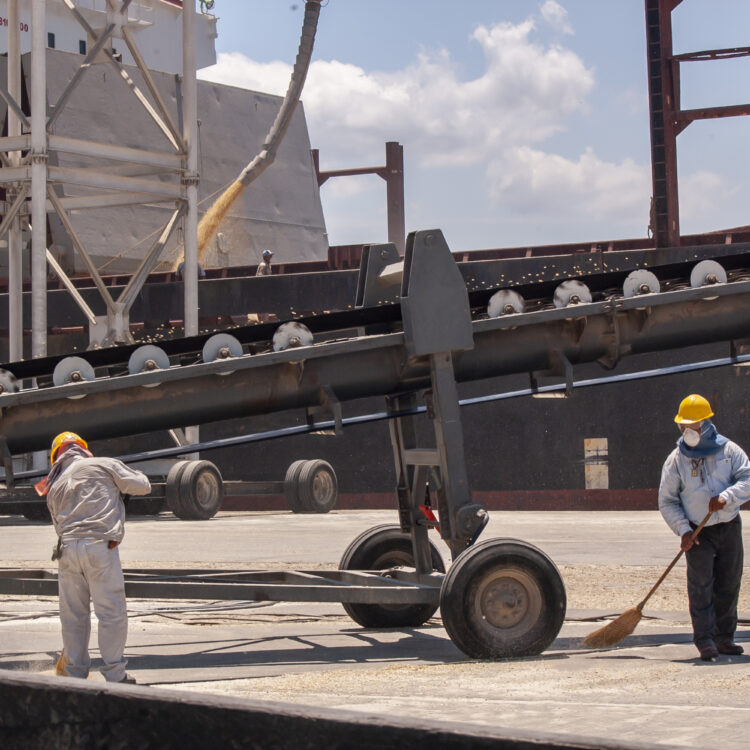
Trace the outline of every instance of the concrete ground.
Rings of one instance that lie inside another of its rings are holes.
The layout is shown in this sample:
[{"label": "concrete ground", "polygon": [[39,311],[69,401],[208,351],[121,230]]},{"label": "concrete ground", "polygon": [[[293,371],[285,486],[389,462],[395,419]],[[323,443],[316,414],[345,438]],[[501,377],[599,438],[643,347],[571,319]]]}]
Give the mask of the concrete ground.
[{"label": "concrete ground", "polygon": [[[715,663],[701,663],[690,640],[682,563],[676,568],[651,601],[637,630],[617,648],[596,651],[582,647],[583,636],[602,625],[601,617],[621,612],[639,602],[677,552],[677,541],[656,512],[493,512],[484,537],[517,537],[541,547],[559,566],[568,590],[568,617],[555,643],[540,657],[492,662],[469,660],[450,642],[437,616],[420,628],[401,631],[363,630],[346,616],[340,605],[328,604],[130,600],[129,670],[140,684],[405,717],[417,716],[489,726],[685,747],[737,749],[747,747],[744,725],[749,719],[750,657],[722,657]],[[286,513],[223,513],[208,522],[181,522],[167,515],[129,520],[122,556],[125,567],[196,567],[264,569],[336,567],[345,548],[358,533],[374,525],[396,521],[396,511],[365,511],[301,517]],[[0,597],[0,668],[49,673],[61,644],[55,598]],[[55,537],[51,527],[14,517],[0,517],[0,567],[53,567],[48,558]],[[750,649],[750,621],[743,615],[737,638]],[[747,575],[740,602],[741,613],[750,613],[750,579]],[[92,656],[98,658],[93,633]]]}]

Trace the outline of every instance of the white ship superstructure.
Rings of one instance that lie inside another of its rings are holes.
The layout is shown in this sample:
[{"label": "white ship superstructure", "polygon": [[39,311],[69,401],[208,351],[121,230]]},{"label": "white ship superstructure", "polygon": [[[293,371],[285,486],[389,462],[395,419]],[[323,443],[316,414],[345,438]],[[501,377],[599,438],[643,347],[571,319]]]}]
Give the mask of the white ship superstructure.
[{"label": "white ship superstructure", "polygon": [[[150,70],[178,74],[182,73],[182,0],[132,0],[125,13],[126,18],[112,10],[107,0],[74,0],[75,7],[95,31],[100,32],[111,22],[119,26],[125,23],[136,39],[141,54]],[[63,0],[47,0],[46,21],[46,47],[85,56],[93,42],[71,13]],[[196,17],[196,67],[200,69],[215,64],[216,17],[209,13],[198,13]],[[31,12],[30,3],[21,2],[19,9],[20,52],[27,53],[31,48]],[[0,53],[6,54],[8,50],[8,0],[0,0]],[[111,47],[126,65],[136,65],[134,60],[117,28],[113,34]]]}]

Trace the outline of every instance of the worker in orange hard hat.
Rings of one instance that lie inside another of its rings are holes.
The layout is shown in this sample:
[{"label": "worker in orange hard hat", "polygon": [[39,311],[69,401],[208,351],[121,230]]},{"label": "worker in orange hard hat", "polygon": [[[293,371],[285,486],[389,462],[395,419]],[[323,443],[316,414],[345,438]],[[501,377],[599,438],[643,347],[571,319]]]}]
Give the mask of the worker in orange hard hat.
[{"label": "worker in orange hard hat", "polygon": [[59,541],[51,559],[58,560],[58,582],[61,626],[64,650],[58,666],[66,676],[87,678],[90,667],[88,647],[90,631],[90,608],[92,600],[98,621],[98,642],[103,664],[100,670],[107,681],[131,683],[136,681],[125,672],[124,650],[127,634],[127,616],[124,583],[118,547],[124,536],[125,509],[121,494],[144,495],[151,490],[148,478],[140,471],[133,470],[117,459],[93,456],[85,440],[75,433],[66,430],[53,439],[50,451],[51,469],[47,477],[36,485],[37,494],[45,497]]},{"label": "worker in orange hard hat", "polygon": [[[703,661],[714,661],[720,654],[740,655],[744,649],[734,641],[737,619],[737,609],[743,566],[743,544],[739,510],[741,505],[750,499],[750,462],[742,448],[719,433],[711,420],[714,413],[708,400],[699,394],[691,394],[682,400],[674,420],[681,432],[677,445],[664,463],[658,495],[659,508],[666,522],[681,539],[681,548],[686,555],[688,595],[694,642]],[[693,532],[710,511],[710,517],[698,536],[693,541]]]}]

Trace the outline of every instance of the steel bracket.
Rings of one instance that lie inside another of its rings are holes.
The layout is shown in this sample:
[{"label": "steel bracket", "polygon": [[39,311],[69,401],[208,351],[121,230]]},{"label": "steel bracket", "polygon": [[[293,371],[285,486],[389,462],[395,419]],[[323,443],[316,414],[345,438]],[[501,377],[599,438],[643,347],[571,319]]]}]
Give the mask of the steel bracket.
[{"label": "steel bracket", "polygon": [[10,490],[15,489],[15,479],[12,456],[8,447],[6,439],[4,437],[0,437],[0,453],[2,457],[3,466],[5,471],[5,480],[6,488]]},{"label": "steel bracket", "polygon": [[730,349],[730,356],[732,359],[736,359],[740,356],[746,354],[748,349],[750,348],[750,339],[746,338],[742,339],[734,339],[729,341]]},{"label": "steel bracket", "polygon": [[401,286],[401,274],[382,274],[387,267],[401,263],[401,258],[393,242],[384,244],[368,245],[363,247],[357,284],[355,308],[370,307],[382,304],[391,304],[397,302]]},{"label": "steel bracket", "polygon": [[530,387],[533,395],[539,394],[539,387],[538,378],[540,375],[551,376],[564,376],[565,380],[565,397],[572,397],[574,388],[573,385],[573,365],[561,350],[553,350],[550,355],[550,369],[544,372],[536,371],[529,372]]},{"label": "steel bracket", "polygon": [[96,316],[96,323],[89,326],[89,348],[101,348],[123,343],[132,345],[135,341],[130,331],[129,313],[121,302],[116,302],[114,311],[108,310],[107,314],[102,316]]},{"label": "steel bracket", "polygon": [[339,436],[343,433],[342,410],[341,403],[331,388],[327,386],[320,388],[319,397],[320,398],[319,405],[311,407],[307,407],[305,411],[307,424],[312,426],[318,421],[327,417],[332,417],[334,424],[334,433]]},{"label": "steel bracket", "polygon": [[611,298],[604,307],[603,311],[609,318],[611,325],[611,340],[608,353],[597,360],[606,369],[613,369],[619,361],[622,354],[624,353],[621,347],[621,333],[618,312],[623,308],[622,300]]}]

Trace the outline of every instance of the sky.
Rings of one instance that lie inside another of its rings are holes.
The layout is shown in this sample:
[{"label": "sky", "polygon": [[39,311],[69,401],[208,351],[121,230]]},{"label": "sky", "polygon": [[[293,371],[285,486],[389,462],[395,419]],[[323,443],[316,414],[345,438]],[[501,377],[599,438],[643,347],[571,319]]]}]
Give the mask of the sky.
[{"label": "sky", "polygon": [[[323,0],[312,63],[302,96],[312,148],[319,148],[321,170],[384,165],[386,141],[398,141],[404,146],[406,230],[441,228],[452,251],[569,242],[584,242],[646,236],[651,187],[644,0]],[[749,117],[693,122],[677,139],[681,229],[684,234],[750,224],[748,167]],[[303,0],[215,0],[213,13],[218,16],[217,65],[200,72],[201,78],[281,95],[285,94],[298,45],[304,9]],[[373,175],[329,180],[320,190],[330,245],[387,241],[385,182]],[[675,53],[750,45],[750,4],[741,0],[685,0],[673,14]],[[681,64],[682,108],[750,103],[750,57],[736,60]]]}]

